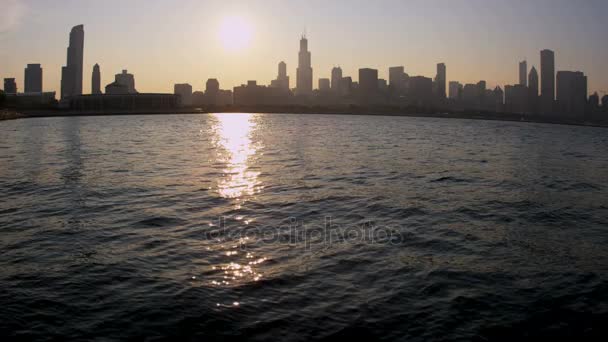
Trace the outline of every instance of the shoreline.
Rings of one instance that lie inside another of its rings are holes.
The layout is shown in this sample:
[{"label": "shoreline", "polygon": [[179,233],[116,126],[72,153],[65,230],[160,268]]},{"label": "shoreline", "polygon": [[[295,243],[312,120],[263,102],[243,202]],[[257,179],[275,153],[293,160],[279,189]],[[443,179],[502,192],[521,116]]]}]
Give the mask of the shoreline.
[{"label": "shoreline", "polygon": [[579,122],[560,119],[554,120],[543,117],[526,115],[503,113],[467,112],[451,112],[423,111],[407,112],[392,108],[379,108],[375,110],[370,108],[323,108],[305,107],[301,108],[245,107],[221,107],[217,108],[192,108],[156,111],[152,110],[130,111],[81,111],[59,110],[17,111],[9,109],[0,109],[0,121],[9,120],[33,118],[58,117],[115,116],[142,115],[165,115],[231,113],[291,114],[314,115],[344,115],[387,116],[456,119],[535,123],[608,128],[608,122]]}]

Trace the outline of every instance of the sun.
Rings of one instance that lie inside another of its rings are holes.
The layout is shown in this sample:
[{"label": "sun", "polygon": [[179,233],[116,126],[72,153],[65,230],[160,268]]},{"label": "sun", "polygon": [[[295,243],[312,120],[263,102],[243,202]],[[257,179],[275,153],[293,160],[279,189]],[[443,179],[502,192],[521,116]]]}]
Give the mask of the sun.
[{"label": "sun", "polygon": [[232,51],[237,51],[245,49],[250,45],[253,34],[253,29],[249,22],[245,18],[238,16],[230,16],[223,19],[220,25],[219,34],[219,38],[225,49]]}]

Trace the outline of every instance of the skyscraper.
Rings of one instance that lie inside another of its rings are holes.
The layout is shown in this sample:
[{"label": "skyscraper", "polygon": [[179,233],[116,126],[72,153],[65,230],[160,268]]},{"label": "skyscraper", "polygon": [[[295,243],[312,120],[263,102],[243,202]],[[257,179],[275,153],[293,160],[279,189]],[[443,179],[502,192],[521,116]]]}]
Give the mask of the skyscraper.
[{"label": "skyscraper", "polygon": [[446,67],[444,63],[440,63],[438,64],[437,65],[437,73],[435,78],[436,90],[436,94],[439,99],[445,99],[446,97]]},{"label": "skyscraper", "polygon": [[378,87],[378,70],[369,68],[363,68],[359,70],[359,88],[362,93],[367,94],[373,94],[377,91]]},{"label": "skyscraper", "polygon": [[312,93],[313,85],[313,70],[311,66],[311,54],[308,50],[308,41],[306,37],[302,36],[300,43],[300,48],[298,62],[297,74],[297,78],[296,95],[309,95]]},{"label": "skyscraper", "polygon": [[549,50],[541,50],[541,111],[544,113],[551,113],[553,110],[553,106],[555,98],[555,56],[553,51]]},{"label": "skyscraper", "polygon": [[101,85],[100,68],[98,64],[95,64],[93,68],[92,77],[92,88],[91,93],[94,94],[101,94]]},{"label": "skyscraper", "polygon": [[4,81],[4,92],[7,94],[16,94],[17,92],[17,84],[16,86],[15,78],[5,78]]},{"label": "skyscraper", "polygon": [[520,62],[519,65],[519,85],[526,87],[528,86],[527,79],[527,61],[523,60],[525,61]]},{"label": "skyscraper", "polygon": [[270,82],[272,87],[280,88],[284,90],[289,90],[289,78],[287,75],[287,67],[285,62],[281,61],[278,65],[278,72],[277,79]]},{"label": "skyscraper", "polygon": [[318,81],[318,89],[322,92],[328,92],[330,89],[330,79],[326,78],[320,78]]},{"label": "skyscraper", "polygon": [[28,64],[25,70],[24,85],[24,93],[41,93],[42,91],[43,75],[43,71],[40,64]]},{"label": "skyscraper", "polygon": [[538,106],[539,82],[539,77],[536,68],[533,66],[530,71],[528,78],[528,89],[529,111],[533,113],[537,113],[539,109]]},{"label": "skyscraper", "polygon": [[340,86],[342,78],[342,69],[339,67],[335,67],[332,69],[331,76],[331,90],[336,94],[340,92]]},{"label": "skyscraper", "polygon": [[562,115],[575,118],[583,118],[587,101],[587,77],[582,72],[562,71],[557,72],[557,107]]},{"label": "skyscraper", "polygon": [[449,81],[449,98],[453,100],[457,100],[461,98],[462,91],[463,87],[459,82],[455,81],[451,81],[450,83]]},{"label": "skyscraper", "polygon": [[82,94],[83,64],[84,34],[84,28],[82,24],[77,26],[73,27],[70,33],[69,44],[67,51],[67,64],[62,68],[61,91],[61,98],[63,99],[72,96]]}]

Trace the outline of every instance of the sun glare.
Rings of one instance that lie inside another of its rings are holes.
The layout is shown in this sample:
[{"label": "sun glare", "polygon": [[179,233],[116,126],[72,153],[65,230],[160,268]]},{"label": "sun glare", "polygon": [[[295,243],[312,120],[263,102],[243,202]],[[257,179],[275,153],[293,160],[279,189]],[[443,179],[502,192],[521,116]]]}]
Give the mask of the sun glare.
[{"label": "sun glare", "polygon": [[232,51],[242,50],[248,47],[251,41],[253,33],[252,25],[245,19],[238,16],[231,16],[223,19],[220,26],[219,33],[219,38],[226,49]]}]

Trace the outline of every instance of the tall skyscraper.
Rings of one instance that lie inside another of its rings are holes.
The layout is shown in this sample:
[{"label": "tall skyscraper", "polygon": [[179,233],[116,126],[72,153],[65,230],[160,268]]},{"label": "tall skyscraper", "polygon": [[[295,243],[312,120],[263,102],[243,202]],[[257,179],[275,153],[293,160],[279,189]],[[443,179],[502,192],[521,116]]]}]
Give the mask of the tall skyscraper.
[{"label": "tall skyscraper", "polygon": [[551,113],[553,110],[553,106],[555,98],[555,56],[553,51],[549,50],[541,50],[541,109],[543,113]]},{"label": "tall skyscraper", "polygon": [[528,78],[528,89],[529,111],[533,113],[537,113],[539,109],[538,106],[539,84],[539,77],[536,68],[533,66],[530,71]]},{"label": "tall skyscraper", "polygon": [[340,93],[340,86],[342,78],[342,69],[339,67],[335,67],[332,69],[331,76],[331,90],[336,93]]},{"label": "tall skyscraper", "polygon": [[101,94],[101,85],[100,68],[98,64],[95,64],[93,68],[92,77],[92,88],[91,93],[94,94]]},{"label": "tall skyscraper", "polygon": [[43,75],[43,71],[40,64],[28,64],[25,70],[24,87],[24,93],[42,93]]},{"label": "tall skyscraper", "polygon": [[378,70],[369,68],[363,68],[359,70],[359,88],[362,93],[367,94],[373,94],[377,91],[378,87]]},{"label": "tall skyscraper", "polygon": [[437,73],[435,78],[436,90],[436,95],[437,95],[439,99],[445,99],[446,97],[446,78],[447,80],[446,71],[446,67],[444,63],[440,63],[438,64],[437,65]]},{"label": "tall skyscraper", "polygon": [[527,61],[523,60],[525,61],[520,62],[519,65],[519,85],[526,87],[528,86],[527,79],[528,74],[527,69]]},{"label": "tall skyscraper", "polygon": [[16,94],[17,92],[17,84],[16,86],[15,78],[5,78],[4,81],[4,92],[7,94]]},{"label": "tall skyscraper", "polygon": [[67,64],[62,68],[61,91],[61,98],[63,99],[68,97],[82,94],[83,64],[84,36],[84,25],[79,25],[74,27],[73,27],[70,33],[69,44],[67,51]]},{"label": "tall skyscraper", "polygon": [[562,115],[572,117],[583,118],[587,101],[587,78],[582,72],[562,71],[557,72],[557,107]]},{"label": "tall skyscraper", "polygon": [[272,87],[280,88],[284,90],[289,90],[289,78],[287,75],[287,67],[285,62],[281,61],[278,65],[278,72],[277,79],[272,81],[271,84]]},{"label": "tall skyscraper", "polygon": [[300,43],[300,48],[298,62],[297,74],[297,78],[296,95],[309,95],[312,93],[313,85],[313,70],[311,66],[311,54],[308,50],[308,41],[306,37],[302,36]]}]

